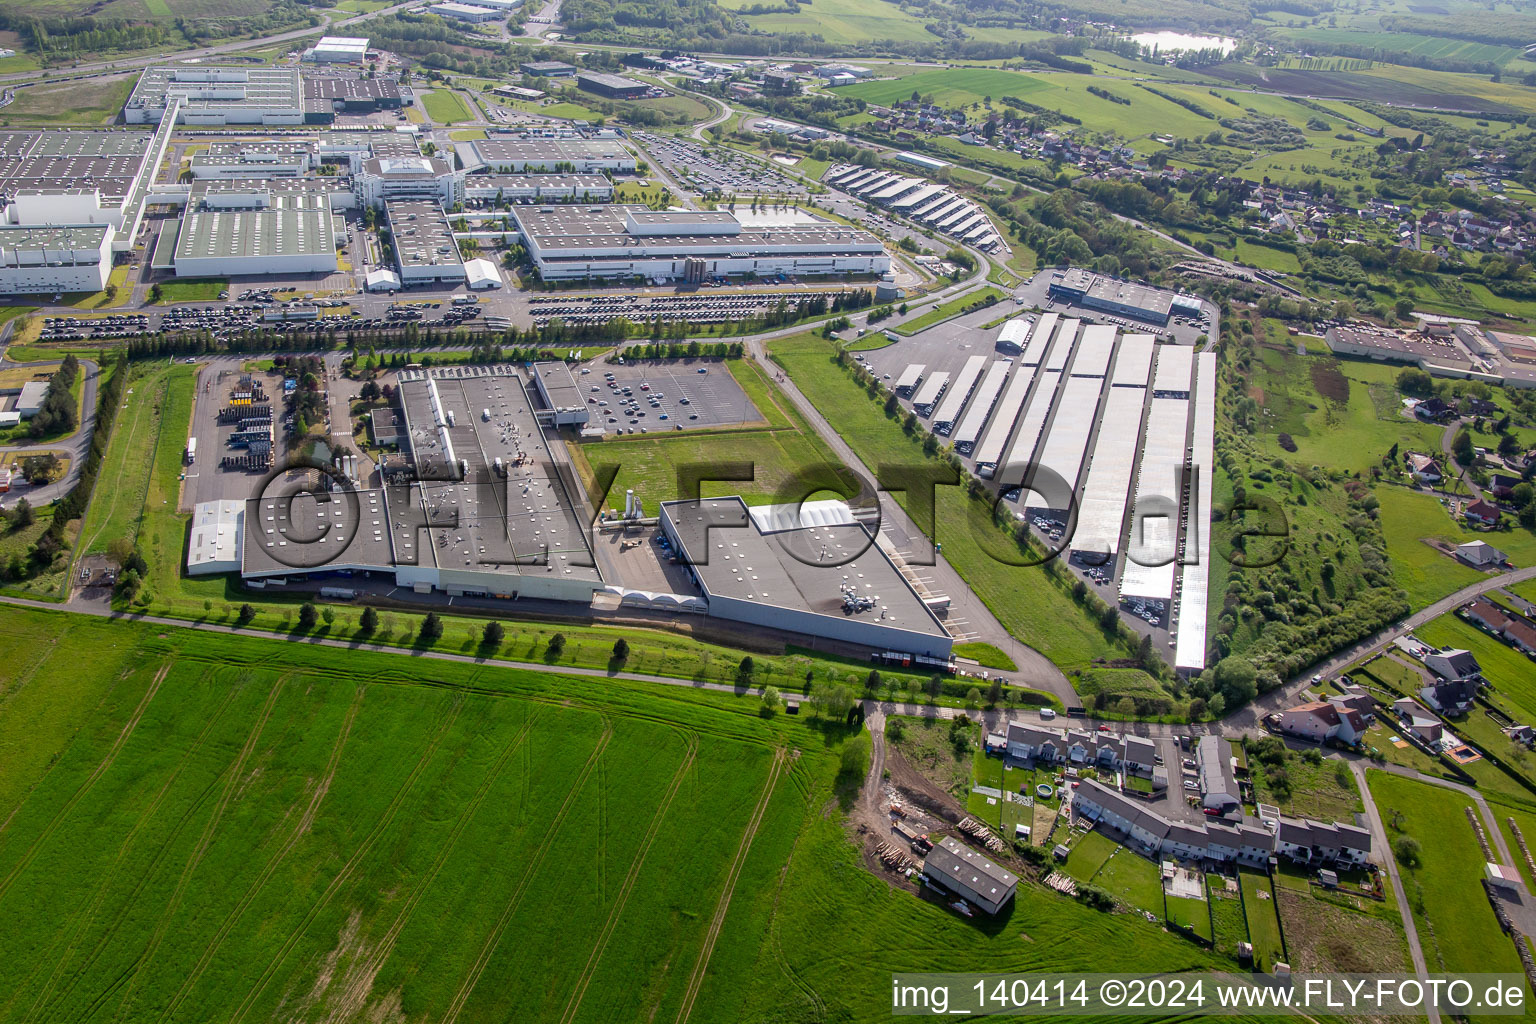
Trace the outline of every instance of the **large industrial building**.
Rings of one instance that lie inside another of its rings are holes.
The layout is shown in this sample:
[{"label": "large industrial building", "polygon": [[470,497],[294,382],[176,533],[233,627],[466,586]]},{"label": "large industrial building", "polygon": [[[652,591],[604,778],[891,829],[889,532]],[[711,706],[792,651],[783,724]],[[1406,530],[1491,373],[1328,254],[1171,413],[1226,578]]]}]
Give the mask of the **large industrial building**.
[{"label": "large industrial building", "polygon": [[[338,238],[328,195],[316,189],[296,188],[284,190],[261,186],[205,192],[190,201],[175,237],[175,245],[168,262],[177,276],[196,277],[319,273],[336,271]],[[166,266],[163,244],[157,248],[154,266]],[[168,225],[161,237],[173,231]]]},{"label": "large industrial building", "polygon": [[95,292],[105,288],[112,264],[111,245],[115,231],[110,224],[84,226],[0,226],[0,293]]},{"label": "large industrial building", "polygon": [[334,118],[335,114],[367,114],[382,110],[396,110],[409,103],[396,79],[383,77],[365,78],[352,75],[323,76],[305,75],[304,92],[307,123],[324,123]]},{"label": "large industrial building", "polygon": [[437,203],[411,200],[390,200],[384,204],[397,271],[403,286],[437,283],[459,283],[465,281],[465,269],[451,226],[441,206]]},{"label": "large industrial building", "polygon": [[515,203],[542,202],[567,202],[604,203],[613,200],[614,186],[610,179],[600,174],[474,174],[463,178],[464,199],[469,200]]},{"label": "large industrial building", "polygon": [[0,294],[97,292],[106,286],[116,253],[130,251],[138,239],[152,179],[170,140],[173,117],[163,119],[157,131],[0,131],[0,261]]},{"label": "large industrial building", "polygon": [[605,172],[634,172],[637,166],[636,156],[617,139],[599,138],[498,137],[457,143],[454,147],[465,169],[471,172],[486,170],[494,173],[553,172],[564,169],[584,174]]},{"label": "large industrial building", "polygon": [[362,63],[367,55],[369,39],[365,37],[324,36],[312,47],[304,51],[302,58],[305,62],[320,63]]},{"label": "large industrial building", "polygon": [[352,178],[353,189],[359,201],[368,206],[379,207],[391,201],[410,200],[441,203],[450,207],[463,199],[463,175],[455,172],[447,161],[415,154],[406,156],[376,156],[364,160]]},{"label": "large industrial building", "polygon": [[825,222],[750,228],[726,211],[653,211],[637,206],[612,205],[595,207],[559,206],[516,208],[512,211],[530,255],[545,280],[602,279],[642,279],[652,281],[701,281],[709,277],[780,274],[799,275],[880,275],[890,270],[890,258],[879,239],[863,230]]},{"label": "large industrial building", "polygon": [[707,601],[709,616],[887,651],[948,661],[954,642],[929,603],[948,599],[920,596],[880,543],[843,502],[810,502],[797,506],[748,506],[738,497],[662,502],[659,527]]},{"label": "large industrial building", "polygon": [[[1177,295],[1170,291],[1104,276],[1079,268],[1073,268],[1060,273],[1048,286],[1048,296],[1089,309],[1142,320],[1160,326],[1168,324]],[[1193,309],[1200,308],[1197,300]]]},{"label": "large industrial building", "polygon": [[957,354],[939,364],[871,361],[892,375],[895,391],[937,433],[947,433],[957,453],[972,460],[975,472],[1017,503],[1017,516],[1038,527],[1045,522],[1070,562],[1097,586],[1110,587],[1127,615],[1166,630],[1171,659],[1179,671],[1199,672],[1206,664],[1216,376],[1215,354],[1158,342],[1152,333],[1127,332],[1054,311],[1011,319],[996,333],[996,348],[1013,358]]},{"label": "large industrial building", "polygon": [[504,11],[449,0],[449,2],[437,3],[425,9],[429,12],[445,18],[473,23],[481,23],[501,19],[507,15]]},{"label": "large industrial building", "polygon": [[193,155],[190,161],[190,171],[194,179],[298,178],[308,173],[314,165],[311,147],[304,144],[234,142],[210,144],[207,150]]},{"label": "large industrial building", "polygon": [[300,125],[304,123],[304,98],[300,70],[295,67],[241,67],[189,66],[185,67],[153,67],[145,69],[123,109],[124,121],[130,124],[158,123],[173,99],[181,100],[179,119],[185,125],[255,124],[260,125]]},{"label": "large industrial building", "polygon": [[317,472],[287,474],[288,497],[270,492],[244,502],[211,501],[197,506],[187,571],[195,575],[238,570],[253,585],[334,574],[377,574],[420,593],[436,590],[456,595],[588,602],[603,584],[586,538],[586,520],[570,481],[559,473],[521,375],[509,366],[440,368],[407,371],[400,376],[402,450],[409,456],[410,471],[391,475],[383,487],[354,491],[326,491]]},{"label": "large industrial building", "polygon": [[607,98],[622,99],[631,99],[643,97],[651,87],[642,82],[612,74],[585,71],[577,73],[576,78],[579,88]]}]

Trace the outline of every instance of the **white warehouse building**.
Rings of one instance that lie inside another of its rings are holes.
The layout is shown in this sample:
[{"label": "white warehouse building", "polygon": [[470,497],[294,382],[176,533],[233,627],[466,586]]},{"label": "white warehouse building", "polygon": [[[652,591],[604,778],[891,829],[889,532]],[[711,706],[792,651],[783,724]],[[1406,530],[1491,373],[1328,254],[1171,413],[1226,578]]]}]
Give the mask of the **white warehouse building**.
[{"label": "white warehouse building", "polygon": [[315,63],[347,63],[362,62],[366,57],[369,41],[367,37],[324,36],[314,46],[303,53],[303,61]]},{"label": "white warehouse building", "polygon": [[56,292],[98,292],[106,286],[112,265],[112,242],[116,230],[109,224],[79,226],[0,226],[0,293],[15,294]]}]

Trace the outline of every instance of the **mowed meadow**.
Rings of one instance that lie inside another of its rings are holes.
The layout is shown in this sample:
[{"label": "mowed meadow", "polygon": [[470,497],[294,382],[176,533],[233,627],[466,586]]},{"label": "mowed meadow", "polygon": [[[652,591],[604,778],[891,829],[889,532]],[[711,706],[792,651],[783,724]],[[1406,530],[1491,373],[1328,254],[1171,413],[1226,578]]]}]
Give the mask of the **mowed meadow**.
[{"label": "mowed meadow", "polygon": [[623,683],[0,607],[0,634],[12,654],[0,672],[0,1021],[746,1021],[887,1019],[891,970],[1083,970],[1109,944],[1126,951],[1123,967],[1186,969],[1209,964],[1208,954],[1135,918],[1106,916],[1033,885],[1002,921],[969,922],[869,875],[846,837],[832,789],[843,732],[795,717],[761,718],[756,700],[680,687]]}]

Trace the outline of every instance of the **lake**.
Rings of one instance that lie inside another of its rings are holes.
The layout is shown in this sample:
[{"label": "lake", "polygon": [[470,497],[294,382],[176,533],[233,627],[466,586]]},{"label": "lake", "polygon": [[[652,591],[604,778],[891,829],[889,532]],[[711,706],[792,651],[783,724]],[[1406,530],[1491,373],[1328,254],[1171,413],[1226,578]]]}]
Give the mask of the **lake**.
[{"label": "lake", "polygon": [[1229,52],[1235,47],[1235,40],[1226,37],[1212,36],[1204,36],[1168,31],[1142,33],[1132,36],[1133,40],[1144,47],[1154,47],[1161,53],[1215,49],[1219,49],[1224,53]]}]

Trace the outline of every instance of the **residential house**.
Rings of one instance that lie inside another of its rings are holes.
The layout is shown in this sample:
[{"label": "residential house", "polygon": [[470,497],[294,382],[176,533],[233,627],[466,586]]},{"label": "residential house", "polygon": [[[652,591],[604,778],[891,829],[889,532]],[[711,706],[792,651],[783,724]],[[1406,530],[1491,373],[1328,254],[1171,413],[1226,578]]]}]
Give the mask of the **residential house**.
[{"label": "residential house", "polygon": [[1504,728],[1504,733],[1514,741],[1530,745],[1536,738],[1536,732],[1530,725],[1517,724]]},{"label": "residential house", "polygon": [[1444,727],[1440,719],[1412,698],[1404,697],[1394,702],[1393,709],[1398,717],[1401,727],[1414,738],[1432,748],[1438,749],[1444,739]]},{"label": "residential house", "polygon": [[1470,522],[1486,526],[1495,526],[1501,521],[1501,514],[1499,510],[1487,501],[1481,499],[1466,506],[1463,511],[1465,519]]},{"label": "residential house", "polygon": [[1010,722],[1006,734],[1007,756],[1017,760],[1031,760],[1054,764],[1101,768],[1107,771],[1126,771],[1150,775],[1155,767],[1156,747],[1152,741],[1137,736],[1119,736],[1107,733],[1076,730],[1060,731],[1026,723]]},{"label": "residential house", "polygon": [[1520,477],[1496,473],[1491,475],[1489,490],[1496,499],[1507,500],[1512,496],[1514,488],[1522,482]]},{"label": "residential house", "polygon": [[1454,415],[1455,410],[1440,398],[1435,397],[1415,403],[1414,409],[1415,415],[1422,420],[1438,422],[1443,422]]},{"label": "residential house", "polygon": [[1241,807],[1241,793],[1236,781],[1231,750],[1227,740],[1217,736],[1208,735],[1200,737],[1196,750],[1197,775],[1204,809],[1225,813]]},{"label": "residential house", "polygon": [[1433,484],[1443,479],[1443,474],[1437,460],[1427,454],[1410,453],[1406,459],[1411,476],[1420,483]]},{"label": "residential house", "polygon": [[1503,638],[1513,646],[1530,656],[1536,656],[1536,629],[1526,622],[1519,619],[1512,619],[1502,632]]},{"label": "residential house", "polygon": [[1476,683],[1470,680],[1459,680],[1455,681],[1443,681],[1420,688],[1419,698],[1431,708],[1443,714],[1458,714],[1466,712],[1472,707],[1477,689]]},{"label": "residential house", "polygon": [[1462,608],[1462,615],[1470,622],[1496,634],[1501,634],[1512,620],[1502,609],[1486,600],[1476,600]]},{"label": "residential house", "polygon": [[1507,561],[1507,554],[1481,540],[1477,540],[1456,546],[1456,557],[1466,563],[1474,567],[1483,568],[1500,565]]},{"label": "residential house", "polygon": [[1281,815],[1275,851],[1298,863],[1313,864],[1364,865],[1371,849],[1371,835],[1369,830],[1342,823],[1324,823]]},{"label": "residential house", "polygon": [[1423,662],[1429,670],[1441,679],[1450,681],[1469,680],[1480,680],[1480,666],[1473,654],[1465,649],[1445,648],[1427,654]]},{"label": "residential house", "polygon": [[1366,730],[1368,724],[1360,711],[1349,708],[1341,708],[1328,701],[1312,701],[1289,708],[1279,713],[1277,728],[1285,734],[1321,743],[1331,738],[1350,744],[1356,743]]},{"label": "residential house", "polygon": [[[1274,808],[1261,806],[1259,819],[1248,818],[1236,823],[1212,820],[1197,824],[1170,820],[1135,799],[1093,779],[1083,780],[1073,799],[1074,813],[1123,834],[1126,845],[1150,857],[1179,857],[1192,860],[1263,865],[1275,853],[1310,864],[1362,865],[1372,849],[1370,832],[1344,823],[1327,823],[1284,817]],[[1287,826],[1288,842],[1281,844],[1280,830]]]}]

